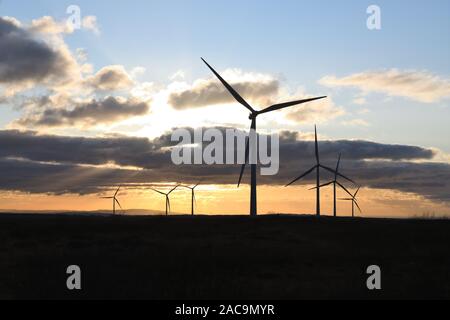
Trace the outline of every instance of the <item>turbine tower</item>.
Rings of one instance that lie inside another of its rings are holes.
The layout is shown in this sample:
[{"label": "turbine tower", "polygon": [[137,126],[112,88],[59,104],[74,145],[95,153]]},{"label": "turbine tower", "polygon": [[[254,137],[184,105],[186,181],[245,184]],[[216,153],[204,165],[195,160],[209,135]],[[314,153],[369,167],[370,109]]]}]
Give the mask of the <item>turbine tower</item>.
[{"label": "turbine tower", "polygon": [[318,217],[321,215],[320,200],[320,169],[323,169],[339,176],[353,183],[354,181],[328,167],[323,165],[320,163],[319,152],[317,133],[317,128],[315,125],[315,149],[316,165],[295,179],[286,186],[287,187],[293,184],[311,173],[316,169],[316,188],[315,186],[316,192],[316,214]]},{"label": "turbine tower", "polygon": [[117,198],[118,193],[122,186],[119,186],[114,195],[115,196],[109,197],[100,197],[103,199],[112,199],[113,205],[113,207],[112,212],[114,216],[116,213],[116,206],[115,208],[116,203],[117,203],[122,211],[123,211],[122,207],[118,199]]},{"label": "turbine tower", "polygon": [[150,189],[160,194],[166,196],[165,215],[168,216],[170,211],[171,211],[170,204],[170,199],[169,197],[172,192],[176,190],[179,186],[178,184],[177,186],[172,189],[167,193],[160,191],[152,188]]},{"label": "turbine tower", "polygon": [[355,215],[355,205],[356,205],[360,213],[362,213],[362,211],[357,202],[356,197],[360,189],[359,187],[353,196],[351,193],[351,198],[343,198],[339,200],[348,201],[352,201],[352,216],[354,219]]},{"label": "turbine tower", "polygon": [[[234,90],[232,86],[227,83],[202,57],[202,60],[220,81],[234,98],[238,102],[250,111],[249,119],[251,120],[250,134],[256,134],[256,120],[259,115],[301,104],[325,98],[327,96],[306,99],[283,103],[273,105],[262,110],[258,111],[256,110],[240,96],[238,92]],[[251,181],[250,204],[250,216],[257,216],[257,163],[251,165]],[[245,156],[246,157],[245,162],[242,166],[238,184],[239,188],[248,160],[249,154],[249,138],[247,138]],[[256,155],[256,140],[252,147],[252,155]]]},{"label": "turbine tower", "polygon": [[[322,188],[327,186],[333,184],[333,196],[334,208],[333,206],[334,217],[338,216],[337,215],[337,197],[336,199],[337,193],[337,188],[338,186],[343,189],[346,193],[352,197],[354,196],[349,192],[345,186],[338,181],[338,176],[341,159],[341,154],[339,154],[339,156],[336,168],[334,175],[334,180],[331,181],[327,183],[320,185],[319,188]],[[318,187],[313,188],[309,190],[313,190],[317,188]]]},{"label": "turbine tower", "polygon": [[192,187],[188,186],[183,186],[183,187],[188,189],[191,190],[191,215],[193,216],[195,215],[194,208],[194,202],[196,206],[195,189],[200,185],[200,181],[199,183]]}]

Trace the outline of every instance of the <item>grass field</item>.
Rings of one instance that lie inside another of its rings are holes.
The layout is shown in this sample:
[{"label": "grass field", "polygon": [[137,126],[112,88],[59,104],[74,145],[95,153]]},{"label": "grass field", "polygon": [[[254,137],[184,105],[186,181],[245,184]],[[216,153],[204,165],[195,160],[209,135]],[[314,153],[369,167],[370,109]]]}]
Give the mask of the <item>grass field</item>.
[{"label": "grass field", "polygon": [[[375,299],[386,298],[450,298],[450,220],[333,219],[296,216],[232,217],[115,217],[2,214],[0,218],[0,298],[5,299],[122,299],[303,299],[326,298],[336,299],[365,298]],[[66,267],[75,264],[82,268],[82,291],[74,292],[66,290]],[[382,272],[382,290],[375,292],[366,289],[366,268],[373,264],[380,265]]]}]

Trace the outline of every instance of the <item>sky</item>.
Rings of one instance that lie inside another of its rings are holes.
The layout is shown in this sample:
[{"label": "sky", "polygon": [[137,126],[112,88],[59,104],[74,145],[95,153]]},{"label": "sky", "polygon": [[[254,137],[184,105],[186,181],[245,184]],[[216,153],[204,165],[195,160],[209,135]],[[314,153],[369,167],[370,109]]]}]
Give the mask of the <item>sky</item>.
[{"label": "sky", "polygon": [[[275,177],[262,177],[259,189],[259,209],[261,213],[313,213],[315,204],[311,178],[285,189],[285,184],[308,169],[314,163],[312,134],[317,123],[322,157],[328,166],[335,166],[339,152],[343,157],[342,169],[362,186],[358,199],[365,216],[450,215],[450,125],[450,41],[450,2],[446,1],[318,1],[62,1],[1,0],[0,5],[0,168],[1,210],[107,210],[110,206],[101,196],[108,195],[119,184],[125,185],[120,194],[125,209],[164,210],[164,199],[142,185],[166,188],[175,183],[195,184],[200,178],[204,181],[198,191],[198,211],[207,214],[237,214],[248,212],[248,186],[236,187],[239,171],[237,166],[174,166],[170,161],[170,134],[174,128],[225,128],[249,129],[248,112],[229,95],[199,58],[204,56],[257,110],[282,101],[326,95],[327,99],[258,117],[260,131],[281,132],[280,173]],[[189,192],[179,190],[173,194],[173,212],[189,212]],[[381,30],[369,30],[367,9],[371,4],[380,7]],[[73,13],[66,10],[73,4],[80,9],[80,29],[66,23]],[[329,188],[323,190],[322,203],[325,214],[332,211],[332,194]],[[339,202],[341,215],[349,215],[350,203]]]}]

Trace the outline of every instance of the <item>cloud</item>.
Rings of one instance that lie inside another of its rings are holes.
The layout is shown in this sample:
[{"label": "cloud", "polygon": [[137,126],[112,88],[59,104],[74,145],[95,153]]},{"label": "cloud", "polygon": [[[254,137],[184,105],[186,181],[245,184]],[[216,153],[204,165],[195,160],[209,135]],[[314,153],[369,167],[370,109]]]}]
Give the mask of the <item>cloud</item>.
[{"label": "cloud", "polygon": [[9,18],[7,19],[0,17],[0,85],[6,86],[6,94],[13,94],[18,90],[31,87],[35,85],[42,85],[61,84],[70,80],[75,77],[76,79],[77,64],[71,55],[66,46],[56,42],[50,43],[37,38],[33,33],[22,27],[19,22],[15,22]]},{"label": "cloud", "polygon": [[[169,104],[176,109],[198,108],[212,105],[232,103],[236,101],[234,99],[222,84],[216,78],[211,78],[207,80],[201,79],[194,82],[191,86],[171,93],[169,97]],[[223,75],[235,89],[248,101],[262,104],[266,106],[272,97],[277,95],[280,86],[279,81],[270,76],[266,75],[249,73],[244,73],[240,70],[233,69],[225,71]]]},{"label": "cloud", "polygon": [[128,99],[112,97],[110,96],[100,100],[91,100],[90,102],[74,103],[75,105],[72,109],[52,108],[48,108],[41,112],[26,116],[16,122],[17,125],[26,127],[35,126],[49,127],[82,125],[83,126],[94,126],[98,124],[107,124],[133,117],[148,114],[150,106],[148,102],[144,102],[133,98]]},{"label": "cloud", "polygon": [[93,32],[95,34],[99,35],[100,33],[100,29],[98,25],[97,18],[96,16],[87,16],[82,19],[82,27]]},{"label": "cloud", "polygon": [[185,77],[185,72],[182,70],[178,70],[178,71],[174,73],[174,74],[169,77],[169,80],[174,81],[179,80],[183,80]]},{"label": "cloud", "polygon": [[32,32],[39,33],[53,34],[70,33],[74,32],[74,28],[70,24],[63,22],[58,22],[53,19],[54,18],[49,16],[45,16],[38,19],[32,20],[29,30]]},{"label": "cloud", "polygon": [[[299,108],[287,112],[287,118],[296,122],[301,123],[323,123],[332,120],[345,114],[344,107],[336,106],[331,97],[328,98],[308,103],[303,105]],[[302,99],[308,98],[311,96],[303,96],[297,99]],[[298,100],[292,98],[289,100]]]},{"label": "cloud", "polygon": [[359,105],[363,105],[367,103],[366,98],[364,97],[356,97],[353,101],[353,103]]},{"label": "cloud", "polygon": [[134,83],[130,76],[122,65],[111,65],[105,67],[101,69],[94,75],[87,78],[85,82],[87,86],[92,87],[97,90],[108,91],[120,90],[130,88]]},{"label": "cloud", "polygon": [[131,70],[130,74],[132,78],[136,78],[144,74],[145,74],[146,70],[146,68],[145,67],[137,66],[139,67],[135,67]]},{"label": "cloud", "polygon": [[[176,182],[191,183],[203,178],[205,183],[226,184],[235,184],[240,167],[232,165],[193,165],[175,166],[171,161],[169,148],[175,144],[170,141],[169,133],[152,140],[145,138],[116,136],[100,138],[93,138],[41,135],[34,132],[0,131],[0,189],[40,193],[94,193],[117,183],[127,183],[131,184]],[[366,187],[395,190],[414,193],[436,201],[450,201],[450,164],[433,162],[436,153],[432,150],[414,146],[380,144],[376,142],[340,140],[342,141],[320,141],[321,160],[325,165],[334,166],[337,160],[338,153],[342,153],[342,172]],[[282,186],[314,165],[314,141],[298,141],[298,134],[294,132],[283,132],[280,138],[280,173],[275,176],[260,177],[261,184]],[[298,184],[312,184],[315,177],[311,176]],[[322,177],[324,182],[330,177],[325,172]],[[129,166],[141,170],[129,170]],[[245,181],[249,178],[246,172]]]},{"label": "cloud", "polygon": [[320,84],[331,87],[355,87],[365,92],[378,92],[393,96],[404,97],[413,100],[425,103],[430,103],[437,102],[446,98],[450,97],[450,80],[447,78],[443,78],[426,71],[407,71],[396,69],[376,71],[369,71],[350,75],[345,77],[339,78],[335,76],[326,76],[319,81]]},{"label": "cloud", "polygon": [[341,123],[346,126],[350,126],[365,127],[369,127],[370,125],[366,120],[357,118],[352,120],[342,121]]},{"label": "cloud", "polygon": [[[150,97],[138,99],[132,94],[135,83],[122,65],[108,65],[92,75],[92,66],[86,63],[87,53],[82,49],[77,49],[73,55],[64,40],[64,35],[74,32],[67,23],[55,21],[52,17],[46,16],[35,20],[28,24],[24,24],[13,18],[0,18],[0,92],[3,96],[0,103],[5,103],[25,113],[21,118],[11,123],[11,127],[17,126],[24,127],[34,126],[43,127],[79,126],[84,127],[110,123],[145,114],[149,111]],[[86,17],[83,21],[83,27],[92,29],[96,26],[95,17]],[[118,90],[126,97],[118,97]],[[142,70],[136,69],[137,74]]]},{"label": "cloud", "polygon": [[[290,90],[286,87],[282,86],[279,80],[269,75],[250,73],[245,73],[240,70],[234,69],[230,69],[223,72],[223,76],[244,99],[253,104],[257,104],[256,110],[265,108],[273,104],[278,103],[308,98],[313,96],[306,93],[301,88],[294,94],[290,94]],[[176,109],[181,110],[191,108],[200,108],[219,104],[238,103],[226,89],[216,78],[196,80],[192,85],[176,83],[176,89],[169,88],[170,94],[167,102]],[[285,111],[284,114],[286,118],[299,123],[308,123],[312,122],[321,123],[334,119],[345,114],[345,108],[335,105],[331,97],[322,100],[305,104],[297,108],[293,108]]]},{"label": "cloud", "polygon": [[[4,130],[0,132],[0,157],[14,157],[25,158],[33,161],[50,162],[62,162],[76,164],[83,164],[98,165],[112,162],[120,166],[128,166],[146,169],[157,168],[161,165],[168,165],[163,161],[170,160],[170,152],[168,148],[177,145],[171,141],[171,136],[169,132],[152,140],[145,138],[120,136],[116,137],[92,138],[46,135],[31,131]],[[354,160],[372,160],[379,159],[399,161],[404,160],[430,160],[436,155],[434,150],[413,146],[391,145],[365,141],[339,140],[341,141],[320,141],[321,158],[334,160],[341,151],[347,158]],[[289,161],[298,159],[297,154],[312,154],[314,150],[314,141],[298,141],[299,133],[288,131],[281,133],[281,154]],[[167,158],[161,158],[161,154],[166,154]],[[227,128],[217,128],[224,132]],[[158,163],[159,159],[163,163]],[[191,131],[194,129],[186,128]]]},{"label": "cloud", "polygon": [[[33,20],[28,28],[28,30],[35,33],[52,34],[70,34],[76,31],[72,23],[67,23],[69,22],[65,20],[61,21],[56,21],[53,17],[49,16],[45,16]],[[100,34],[96,16],[85,16],[81,22],[81,27],[92,32],[96,34]]]}]

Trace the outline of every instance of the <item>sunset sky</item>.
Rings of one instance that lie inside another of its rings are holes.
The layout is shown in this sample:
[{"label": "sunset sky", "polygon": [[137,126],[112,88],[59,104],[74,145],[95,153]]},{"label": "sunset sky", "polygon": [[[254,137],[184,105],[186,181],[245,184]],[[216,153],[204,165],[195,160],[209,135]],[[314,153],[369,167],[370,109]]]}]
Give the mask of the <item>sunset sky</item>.
[{"label": "sunset sky", "polygon": [[[248,170],[242,188],[236,189],[239,172],[238,166],[175,166],[170,160],[170,135],[175,128],[233,128],[249,130],[248,111],[236,102],[201,61],[202,56],[258,110],[279,102],[326,95],[327,99],[260,116],[257,121],[259,131],[280,133],[280,171],[278,175],[259,179],[258,204],[260,213],[315,213],[315,197],[312,176],[290,188],[283,186],[314,165],[314,124],[318,126],[321,160],[332,168],[342,152],[342,172],[360,183],[359,203],[365,216],[396,216],[450,215],[450,40],[450,1],[263,1],[205,1],[201,0],[157,1],[58,1],[0,0],[0,196],[0,211],[83,211],[110,210],[111,202],[99,197],[112,195],[118,184],[125,185],[118,196],[125,209],[143,209],[156,212],[164,210],[164,197],[150,190],[149,185],[165,190],[175,183],[192,184],[203,181],[197,192],[197,212],[204,214],[248,214],[249,201]],[[173,213],[190,213],[190,190],[180,189],[171,198]],[[366,25],[368,5],[381,7],[381,30],[369,30]],[[67,7],[76,4],[81,10],[81,29],[67,25]],[[332,189],[325,188],[321,196],[324,214],[332,213]],[[338,215],[347,216],[351,213],[351,203],[338,202]],[[324,174],[323,183],[331,178]]]}]

